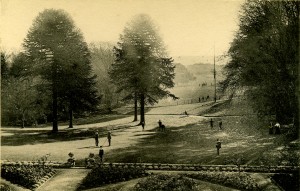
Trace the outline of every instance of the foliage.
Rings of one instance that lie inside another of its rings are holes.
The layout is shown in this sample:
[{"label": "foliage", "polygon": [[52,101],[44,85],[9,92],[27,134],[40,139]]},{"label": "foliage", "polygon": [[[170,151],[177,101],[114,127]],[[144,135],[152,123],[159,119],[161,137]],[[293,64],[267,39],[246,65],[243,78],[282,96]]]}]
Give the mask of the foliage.
[{"label": "foliage", "polygon": [[191,190],[189,191],[197,190],[195,181],[191,179],[181,175],[169,175],[160,174],[156,175],[152,175],[143,180],[139,181],[135,186],[133,190],[136,191],[150,191],[154,190],[159,191],[182,191]]},{"label": "foliage", "polygon": [[186,175],[186,176],[192,178],[210,182],[227,186],[243,190],[250,190],[254,191],[257,190],[261,190],[255,181],[251,178],[249,174],[244,173],[226,172],[197,172],[199,173],[187,174]]},{"label": "foliage", "polygon": [[24,41],[25,54],[29,57],[32,62],[31,70],[40,75],[42,79],[49,83],[47,87],[52,93],[52,103],[53,131],[58,132],[57,119],[57,113],[58,109],[64,111],[69,111],[70,126],[72,126],[72,119],[73,111],[78,112],[94,110],[99,100],[95,86],[96,81],[95,80],[96,76],[92,75],[92,70],[90,62],[90,55],[87,44],[84,41],[83,36],[78,28],[76,28],[73,21],[67,13],[62,10],[46,9],[37,16]]},{"label": "foliage", "polygon": [[272,177],[273,180],[278,184],[285,190],[298,190],[299,188],[299,172],[291,174],[274,174]]},{"label": "foliage", "polygon": [[143,168],[129,168],[109,167],[104,167],[100,165],[99,167],[92,169],[92,170],[83,180],[81,186],[83,188],[89,188],[96,187],[107,184],[119,182],[128,180],[141,177],[148,175],[147,174]]},{"label": "foliage", "polygon": [[35,166],[31,165],[1,165],[1,177],[15,184],[18,184],[25,187],[29,189],[33,188],[33,184],[34,185],[40,181],[43,177],[47,175],[54,170],[50,167],[42,165]]},{"label": "foliage", "polygon": [[48,110],[47,108],[49,99],[46,92],[40,93],[38,83],[40,83],[39,79],[34,77],[29,71],[29,61],[23,53],[20,53],[13,57],[11,62],[11,66],[6,73],[5,81],[2,85],[1,89],[2,95],[2,103],[1,107],[2,111],[2,124],[9,125],[20,125],[22,126],[35,124],[39,121],[45,121],[44,119],[46,116]]},{"label": "foliage", "polygon": [[228,53],[231,59],[225,67],[226,78],[221,84],[224,89],[241,89],[246,90],[246,94],[252,101],[253,108],[261,115],[276,115],[276,120],[282,123],[291,123],[293,118],[298,125],[298,92],[297,94],[298,80],[299,46],[299,2],[295,1],[260,1],[248,0],[242,7],[240,19],[239,29]]},{"label": "foliage", "polygon": [[133,100],[140,99],[141,113],[141,122],[144,121],[144,105],[148,103],[153,104],[159,99],[168,96],[175,98],[177,98],[166,89],[174,86],[173,80],[175,75],[174,72],[174,67],[172,58],[167,57],[163,43],[157,32],[157,29],[151,20],[149,16],[141,14],[143,15],[137,15],[125,28],[123,33],[120,37],[117,47],[114,47],[114,52],[116,59],[110,71],[110,76],[115,84],[117,85],[119,92],[126,90],[129,94],[123,100]]},{"label": "foliage", "polygon": [[90,43],[89,47],[91,54],[91,65],[92,63],[94,73],[97,75],[97,84],[96,84],[99,95],[101,95],[101,105],[103,105],[105,110],[109,112],[115,107],[119,104],[119,97],[120,97],[119,93],[116,93],[116,86],[112,83],[108,73],[110,68],[113,63],[115,59],[115,57],[113,53],[113,47],[111,44],[107,43]]}]

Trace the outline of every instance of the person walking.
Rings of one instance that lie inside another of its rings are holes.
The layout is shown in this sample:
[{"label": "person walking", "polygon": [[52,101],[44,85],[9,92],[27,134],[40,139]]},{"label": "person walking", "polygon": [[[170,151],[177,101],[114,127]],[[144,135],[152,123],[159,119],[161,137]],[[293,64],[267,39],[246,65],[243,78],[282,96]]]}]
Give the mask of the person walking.
[{"label": "person walking", "polygon": [[213,129],[213,119],[211,117],[210,124],[211,129]]},{"label": "person walking", "polygon": [[99,141],[99,135],[97,129],[94,136],[95,140],[95,144],[97,148],[98,147]]},{"label": "person walking", "polygon": [[221,147],[221,140],[220,142],[218,138],[217,140],[216,146],[217,150],[217,155],[219,155],[219,151]]},{"label": "person walking", "polygon": [[112,132],[108,131],[107,137],[109,145],[110,147],[111,145],[111,133]]},{"label": "person walking", "polygon": [[100,148],[99,153],[100,161],[103,162],[104,151],[101,145]]}]

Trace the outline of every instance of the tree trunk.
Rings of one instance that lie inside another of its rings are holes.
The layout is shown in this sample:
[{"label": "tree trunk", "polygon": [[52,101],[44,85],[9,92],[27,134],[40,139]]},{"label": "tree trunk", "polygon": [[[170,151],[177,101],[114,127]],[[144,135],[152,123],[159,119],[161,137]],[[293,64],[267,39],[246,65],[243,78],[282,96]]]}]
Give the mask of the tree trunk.
[{"label": "tree trunk", "polygon": [[53,64],[52,62],[52,73],[53,71],[52,80],[52,111],[53,127],[52,132],[56,133],[57,131],[58,133],[58,115],[57,117],[58,112],[57,97],[58,97],[57,86],[57,71],[56,71],[57,69],[54,62]]},{"label": "tree trunk", "polygon": [[134,98],[134,120],[132,121],[138,121],[138,116],[137,118],[138,112],[138,105],[137,107],[138,102],[137,98],[137,94],[135,91]]},{"label": "tree trunk", "polygon": [[140,108],[141,106],[140,111],[140,124],[142,124],[142,122],[145,122],[145,113],[144,109],[145,103],[145,96],[142,92],[140,102]]},{"label": "tree trunk", "polygon": [[69,112],[69,128],[73,128],[73,111],[71,106],[70,105]]}]

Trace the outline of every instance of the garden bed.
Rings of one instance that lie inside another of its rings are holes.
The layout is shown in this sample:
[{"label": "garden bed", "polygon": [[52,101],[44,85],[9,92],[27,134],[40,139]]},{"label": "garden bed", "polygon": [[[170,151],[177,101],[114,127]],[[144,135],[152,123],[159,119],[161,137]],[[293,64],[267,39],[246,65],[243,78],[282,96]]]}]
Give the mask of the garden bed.
[{"label": "garden bed", "polygon": [[148,175],[144,168],[137,168],[119,167],[115,167],[111,166],[107,167],[99,165],[101,166],[94,168],[93,168],[91,172],[84,178],[79,188],[82,190],[83,189],[92,188],[102,186],[108,184],[126,181],[137,178],[144,177]]},{"label": "garden bed", "polygon": [[260,190],[259,185],[251,178],[249,174],[244,173],[232,172],[210,172],[205,171],[191,174],[185,174],[185,176],[195,179],[206,181],[226,186],[242,190],[252,190],[250,191]]},{"label": "garden bed", "polygon": [[44,165],[35,165],[30,164],[26,165],[1,165],[1,177],[14,184],[17,184],[26,188],[31,189],[37,188],[40,184],[44,182],[49,178],[55,173],[55,171],[52,167]]}]

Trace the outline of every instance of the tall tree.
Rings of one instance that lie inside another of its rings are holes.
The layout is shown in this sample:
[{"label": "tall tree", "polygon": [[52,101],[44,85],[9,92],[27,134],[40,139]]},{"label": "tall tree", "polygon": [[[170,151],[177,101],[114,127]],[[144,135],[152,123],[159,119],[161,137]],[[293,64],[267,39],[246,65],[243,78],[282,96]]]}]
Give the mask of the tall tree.
[{"label": "tall tree", "polygon": [[52,106],[53,132],[58,132],[58,101],[67,104],[67,107],[71,116],[73,111],[73,110],[86,108],[88,109],[91,107],[82,107],[87,106],[95,107],[99,99],[94,88],[95,78],[92,74],[90,62],[90,56],[87,45],[79,29],[75,27],[74,23],[70,16],[63,10],[46,9],[37,16],[24,41],[25,54],[30,57],[34,64],[35,68],[44,80],[45,80],[49,83],[52,94]]},{"label": "tall tree", "polygon": [[128,23],[123,32],[118,43],[118,46],[113,49],[116,57],[115,63],[111,67],[110,75],[114,82],[118,87],[120,91],[125,90],[130,92],[126,98],[133,100],[139,99],[140,107],[140,123],[145,122],[145,113],[144,108],[147,103],[154,104],[159,99],[169,96],[175,99],[177,97],[168,91],[168,88],[172,88],[174,84],[173,80],[175,75],[174,70],[173,60],[167,56],[163,42],[158,33],[157,27],[154,24],[148,15],[141,14],[134,17],[132,21]]},{"label": "tall tree", "polygon": [[294,119],[295,124],[298,128],[298,116],[299,108],[297,87],[299,87],[298,75],[299,53],[299,1],[259,1],[249,0],[243,5],[240,20],[239,29],[229,51],[230,62],[225,66],[226,79],[221,83],[224,89],[246,88],[246,94],[252,100],[253,108],[260,114],[265,115],[275,114],[276,120],[282,123],[287,123]]}]

